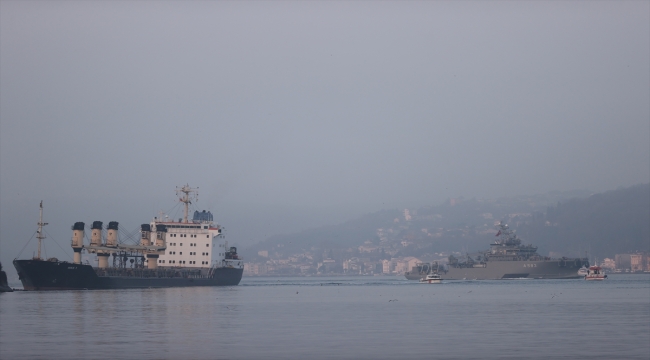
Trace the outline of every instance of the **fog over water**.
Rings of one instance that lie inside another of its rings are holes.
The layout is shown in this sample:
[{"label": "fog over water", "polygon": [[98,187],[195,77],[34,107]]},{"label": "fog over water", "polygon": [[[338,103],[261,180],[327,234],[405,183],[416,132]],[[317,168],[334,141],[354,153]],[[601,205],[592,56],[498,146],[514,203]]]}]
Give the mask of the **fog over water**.
[{"label": "fog over water", "polygon": [[[452,196],[487,198],[577,189],[599,192],[650,181],[650,5],[646,1],[576,2],[294,2],[0,1],[0,260],[12,274],[10,263],[34,232],[40,199],[45,203],[46,231],[63,249],[49,242],[47,253],[67,260],[71,225],[76,221],[117,221],[129,232],[164,210],[181,217],[174,189],[186,183],[200,188],[197,209],[210,209],[227,230],[229,241],[242,247],[273,235],[343,221],[364,213],[386,209],[434,205]],[[36,246],[33,240],[20,256],[30,257]]]}]

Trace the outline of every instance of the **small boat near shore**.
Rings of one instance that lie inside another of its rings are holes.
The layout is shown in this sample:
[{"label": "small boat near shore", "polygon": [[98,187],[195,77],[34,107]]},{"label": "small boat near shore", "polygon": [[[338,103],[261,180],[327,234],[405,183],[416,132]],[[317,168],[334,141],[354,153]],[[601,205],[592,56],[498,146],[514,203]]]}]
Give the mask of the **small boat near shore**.
[{"label": "small boat near shore", "polygon": [[433,274],[429,274],[425,277],[421,279],[420,280],[421,283],[436,284],[438,284],[442,282],[442,279],[440,275],[436,273],[431,273]]},{"label": "small boat near shore", "polygon": [[583,277],[587,275],[589,270],[585,265],[578,270],[578,275]]},{"label": "small boat near shore", "polygon": [[600,281],[604,280],[608,277],[607,276],[604,272],[601,267],[597,266],[592,266],[588,268],[588,273],[584,276],[585,280],[590,281]]}]

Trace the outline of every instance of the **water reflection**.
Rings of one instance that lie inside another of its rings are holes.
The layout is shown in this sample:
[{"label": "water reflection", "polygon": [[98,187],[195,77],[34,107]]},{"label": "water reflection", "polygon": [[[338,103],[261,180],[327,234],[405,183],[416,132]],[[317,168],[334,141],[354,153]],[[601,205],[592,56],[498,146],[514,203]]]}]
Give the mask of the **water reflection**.
[{"label": "water reflection", "polygon": [[[648,297],[650,293],[650,278],[614,278],[599,284],[574,281],[458,282],[433,286],[401,281],[362,278],[300,280],[294,285],[291,279],[255,279],[236,287],[206,288],[41,292],[17,292],[0,296],[0,359],[58,358],[75,359],[95,358],[100,359],[128,358],[147,359],[290,359],[353,358],[392,359],[408,357],[474,358],[479,359],[502,357],[525,358],[569,357],[647,359],[650,352]],[[581,340],[587,335],[592,340],[588,343]]]}]

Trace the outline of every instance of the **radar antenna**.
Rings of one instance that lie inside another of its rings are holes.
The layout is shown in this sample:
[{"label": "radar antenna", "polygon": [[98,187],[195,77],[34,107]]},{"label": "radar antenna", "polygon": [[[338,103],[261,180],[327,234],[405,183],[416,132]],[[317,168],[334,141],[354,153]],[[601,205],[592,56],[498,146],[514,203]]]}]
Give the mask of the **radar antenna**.
[{"label": "radar antenna", "polygon": [[[181,187],[177,187],[176,192],[177,196],[180,196],[179,201],[184,203],[184,215],[183,222],[188,223],[189,204],[191,204],[193,200],[198,202],[198,188],[192,188],[187,184]],[[194,196],[190,195],[194,193]],[[181,195],[178,194],[183,194]]]}]

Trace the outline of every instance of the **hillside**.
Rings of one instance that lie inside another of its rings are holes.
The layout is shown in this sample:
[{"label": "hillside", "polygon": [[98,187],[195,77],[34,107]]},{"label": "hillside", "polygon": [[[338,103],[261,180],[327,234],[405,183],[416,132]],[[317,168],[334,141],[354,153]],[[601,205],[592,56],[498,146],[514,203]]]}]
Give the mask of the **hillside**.
[{"label": "hillside", "polygon": [[650,240],[650,183],[598,194],[591,194],[585,191],[557,192],[540,195],[493,199],[450,199],[441,205],[407,210],[384,210],[357,218],[336,226],[326,226],[293,234],[274,236],[243,251],[244,256],[251,261],[263,260],[256,254],[261,250],[268,250],[268,257],[279,259],[308,253],[316,261],[324,257],[341,259],[362,255],[371,258],[414,256],[424,259],[439,257],[441,252],[471,252],[486,249],[493,238],[495,221],[505,221],[516,230],[525,243],[532,243],[538,246],[540,254],[558,256],[584,256],[586,251],[590,251],[590,256],[610,257],[615,254],[638,250],[649,250]]},{"label": "hillside", "polygon": [[600,258],[613,256],[614,254],[638,251],[650,251],[650,184],[646,184],[592,195],[585,199],[573,199],[548,208],[543,217],[539,216],[518,228],[521,236],[537,244],[542,244],[546,247],[567,253],[575,253],[589,251],[592,255]]}]

